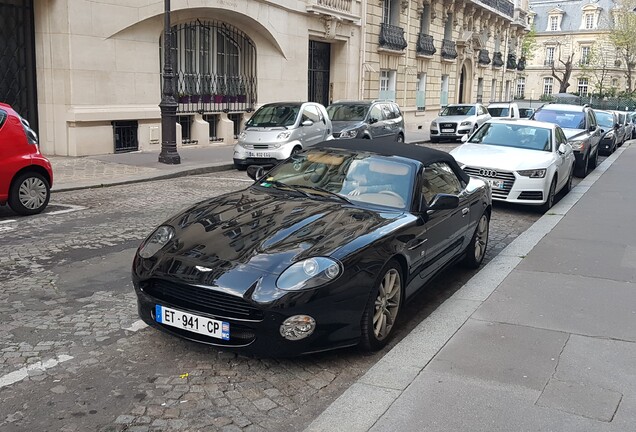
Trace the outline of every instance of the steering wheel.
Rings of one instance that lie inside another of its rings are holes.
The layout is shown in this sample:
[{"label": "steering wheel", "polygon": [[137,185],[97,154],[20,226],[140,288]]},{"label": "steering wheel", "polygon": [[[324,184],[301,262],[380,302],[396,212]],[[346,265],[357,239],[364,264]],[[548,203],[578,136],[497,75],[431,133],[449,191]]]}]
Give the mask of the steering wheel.
[{"label": "steering wheel", "polygon": [[403,200],[402,196],[395,192],[387,190],[382,190],[384,191],[380,191],[377,193],[384,194],[385,194],[393,196],[403,201]]}]

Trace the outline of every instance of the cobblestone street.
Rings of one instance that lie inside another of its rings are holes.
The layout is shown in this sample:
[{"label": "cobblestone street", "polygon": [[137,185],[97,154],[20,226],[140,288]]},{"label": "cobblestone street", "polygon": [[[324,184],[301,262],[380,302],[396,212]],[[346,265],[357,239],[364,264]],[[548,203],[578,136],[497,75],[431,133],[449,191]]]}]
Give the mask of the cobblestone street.
[{"label": "cobblestone street", "polygon": [[[2,349],[0,356],[0,427],[3,431],[86,430],[115,431],[215,430],[226,431],[284,431],[301,430],[389,349],[370,355],[349,349],[292,359],[261,359],[244,357],[171,337],[146,327],[138,320],[130,270],[134,250],[151,229],[170,215],[191,203],[251,184],[243,172],[225,171],[213,174],[98,189],[90,189],[54,194],[47,213],[29,218],[17,218],[5,207],[0,207],[0,338]],[[474,274],[456,267],[445,273],[404,309],[393,346]],[[496,205],[492,220],[488,261],[541,216],[530,208]]]}]

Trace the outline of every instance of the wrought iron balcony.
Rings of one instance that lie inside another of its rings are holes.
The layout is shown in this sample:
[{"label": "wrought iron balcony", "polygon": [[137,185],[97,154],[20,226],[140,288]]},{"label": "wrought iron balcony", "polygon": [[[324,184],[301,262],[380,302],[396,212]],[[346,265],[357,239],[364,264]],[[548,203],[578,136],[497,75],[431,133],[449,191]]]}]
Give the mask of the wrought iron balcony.
[{"label": "wrought iron balcony", "polygon": [[507,0],[473,0],[473,3],[484,5],[489,7],[512,19],[514,16],[514,2]]},{"label": "wrought iron balcony", "polygon": [[400,51],[407,47],[407,43],[404,36],[404,29],[400,27],[384,23],[382,23],[381,26],[379,38],[379,43],[380,47],[388,49]]},{"label": "wrought iron balcony", "polygon": [[458,55],[456,49],[456,43],[453,41],[445,39],[443,39],[442,42],[442,49],[441,54],[442,58],[448,60],[452,60],[456,59]]},{"label": "wrought iron balcony", "polygon": [[526,63],[526,58],[523,56],[521,56],[518,62],[517,66],[517,70],[522,71],[525,69]]},{"label": "wrought iron balcony", "polygon": [[491,60],[489,56],[489,51],[484,49],[480,49],[479,51],[478,60],[478,64],[483,65],[487,65],[491,63]]},{"label": "wrought iron balcony", "polygon": [[501,52],[495,52],[493,55],[493,59],[492,63],[493,67],[500,67],[504,65],[502,54]]},{"label": "wrought iron balcony", "polygon": [[417,46],[416,50],[418,55],[427,55],[431,56],[436,53],[436,49],[434,46],[434,42],[433,37],[434,36],[422,33],[419,33],[418,37]]},{"label": "wrought iron balcony", "polygon": [[509,53],[507,59],[506,68],[509,69],[516,69],[517,67],[516,55],[513,53]]}]

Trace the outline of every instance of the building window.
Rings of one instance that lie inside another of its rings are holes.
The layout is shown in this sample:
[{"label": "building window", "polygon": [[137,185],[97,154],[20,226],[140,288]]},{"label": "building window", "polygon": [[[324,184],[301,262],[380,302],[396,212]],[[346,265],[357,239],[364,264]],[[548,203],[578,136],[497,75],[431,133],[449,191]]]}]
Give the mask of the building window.
[{"label": "building window", "polygon": [[520,99],[524,99],[525,95],[525,90],[526,78],[524,77],[518,77],[517,81],[516,94],[516,98]]},{"label": "building window", "polygon": [[491,84],[491,101],[495,101],[497,100],[496,95],[496,79],[492,79]]},{"label": "building window", "polygon": [[578,83],[578,91],[580,96],[587,96],[588,94],[588,79],[586,78],[579,78]]},{"label": "building window", "polygon": [[420,32],[423,34],[429,34],[431,17],[431,5],[429,4],[424,4],[422,10],[421,19]]},{"label": "building window", "polygon": [[553,92],[553,83],[554,81],[552,77],[546,77],[544,79],[543,94],[546,95],[551,95]]},{"label": "building window", "polygon": [[400,13],[400,0],[382,0],[382,23],[386,24],[395,25],[399,25]]},{"label": "building window", "polygon": [[416,95],[416,107],[418,111],[424,111],[426,104],[426,89],[427,73],[418,73],[418,79]]},{"label": "building window", "polygon": [[440,106],[444,106],[448,105],[449,80],[449,75],[442,75],[440,98]]},{"label": "building window", "polygon": [[445,21],[444,34],[444,39],[448,40],[452,40],[453,19],[453,15],[452,13],[448,13],[446,23]]},{"label": "building window", "polygon": [[379,99],[395,101],[396,95],[396,85],[397,71],[384,69],[380,71],[380,86]]},{"label": "building window", "polygon": [[482,103],[483,101],[483,92],[484,82],[483,78],[478,78],[477,91],[477,100],[475,100],[479,103]]},{"label": "building window", "polygon": [[619,85],[619,80],[617,78],[613,78],[611,82],[612,83],[612,87],[618,87]]},{"label": "building window", "polygon": [[584,46],[582,47],[581,48],[581,59],[580,61],[581,65],[588,65],[590,61],[591,47],[589,46]]},{"label": "building window", "polygon": [[559,27],[559,17],[557,16],[550,16],[549,21],[549,30],[552,31],[558,31]]},{"label": "building window", "polygon": [[585,22],[584,28],[587,29],[593,29],[594,27],[594,14],[588,13],[586,13],[584,18]]},{"label": "building window", "polygon": [[555,47],[546,47],[546,56],[545,65],[553,65],[554,63]]}]

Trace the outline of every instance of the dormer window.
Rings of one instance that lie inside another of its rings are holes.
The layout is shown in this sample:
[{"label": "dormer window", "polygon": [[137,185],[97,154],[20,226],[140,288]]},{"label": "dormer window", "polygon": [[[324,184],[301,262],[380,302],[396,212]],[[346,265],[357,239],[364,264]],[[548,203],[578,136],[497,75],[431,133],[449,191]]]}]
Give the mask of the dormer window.
[{"label": "dormer window", "polygon": [[590,13],[586,13],[584,17],[584,28],[587,29],[593,29],[594,27],[594,15]]},{"label": "dormer window", "polygon": [[559,17],[557,16],[551,16],[549,22],[550,31],[558,31],[558,24]]},{"label": "dormer window", "polygon": [[553,32],[558,31],[562,31],[561,26],[563,16],[565,13],[565,11],[557,7],[558,8],[554,8],[548,12],[548,23],[546,31]]},{"label": "dormer window", "polygon": [[602,9],[598,5],[594,3],[589,3],[582,7],[582,9],[580,29],[585,30],[592,30],[598,27],[599,16]]}]

